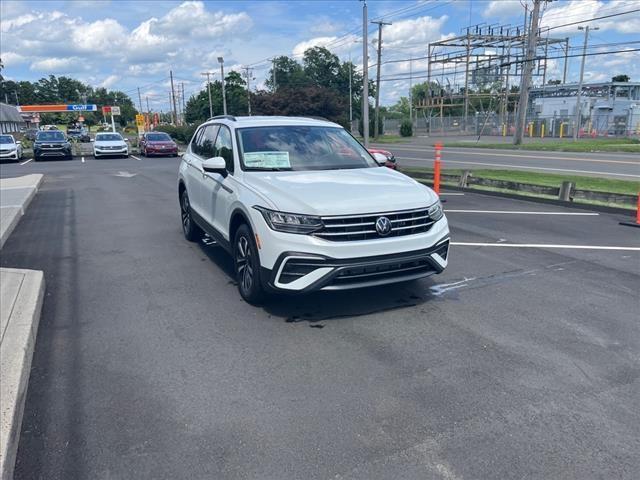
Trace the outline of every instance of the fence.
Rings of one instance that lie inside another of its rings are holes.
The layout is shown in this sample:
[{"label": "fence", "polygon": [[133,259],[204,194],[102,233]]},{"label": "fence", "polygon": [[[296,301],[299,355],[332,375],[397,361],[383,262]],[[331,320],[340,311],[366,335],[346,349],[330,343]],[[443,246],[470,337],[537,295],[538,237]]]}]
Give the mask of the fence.
[{"label": "fence", "polygon": [[[444,136],[467,135],[498,136],[512,136],[515,131],[515,114],[510,114],[504,117],[492,112],[469,115],[466,126],[464,117],[428,117],[418,112],[418,116],[414,120],[414,135],[435,135]],[[582,119],[578,133],[578,137],[601,137],[605,136],[622,137],[640,136],[640,119],[636,116],[624,116],[609,114],[596,114]],[[525,137],[551,138],[564,138],[574,136],[575,119],[567,117],[530,115],[525,122]],[[384,134],[399,134],[401,119],[384,119]]]}]

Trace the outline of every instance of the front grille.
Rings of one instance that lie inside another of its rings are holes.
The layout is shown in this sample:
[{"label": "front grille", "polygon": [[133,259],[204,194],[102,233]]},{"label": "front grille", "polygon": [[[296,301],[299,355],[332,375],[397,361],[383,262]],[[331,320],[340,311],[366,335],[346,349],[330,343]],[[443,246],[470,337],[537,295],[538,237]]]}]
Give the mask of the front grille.
[{"label": "front grille", "polygon": [[[312,235],[331,241],[357,241],[410,235],[427,232],[435,222],[428,216],[428,208],[384,213],[357,215],[322,217],[323,228]],[[392,227],[389,234],[382,236],[376,230],[375,224],[379,217],[385,217],[389,219]]]},{"label": "front grille", "polygon": [[376,265],[358,266],[351,267],[341,270],[332,280],[329,285],[338,286],[343,286],[365,282],[384,280],[411,275],[437,273],[429,260],[424,257],[416,259]]},{"label": "front grille", "polygon": [[100,146],[96,148],[100,150],[121,150],[125,148],[124,146]]}]

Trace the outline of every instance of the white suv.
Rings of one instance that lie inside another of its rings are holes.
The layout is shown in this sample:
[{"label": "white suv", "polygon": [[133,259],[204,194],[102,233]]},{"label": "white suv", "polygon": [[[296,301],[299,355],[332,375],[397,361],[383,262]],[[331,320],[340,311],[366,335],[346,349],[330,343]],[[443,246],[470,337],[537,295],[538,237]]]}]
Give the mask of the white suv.
[{"label": "white suv", "polygon": [[410,280],[442,272],[447,265],[449,242],[448,224],[437,196],[431,189],[398,172],[378,165],[364,147],[339,125],[317,119],[284,117],[244,117],[218,116],[201,125],[194,135],[179,168],[178,190],[184,234],[188,240],[199,241],[205,232],[233,256],[239,291],[243,298],[251,303],[258,303],[266,292],[302,292],[356,288]]}]

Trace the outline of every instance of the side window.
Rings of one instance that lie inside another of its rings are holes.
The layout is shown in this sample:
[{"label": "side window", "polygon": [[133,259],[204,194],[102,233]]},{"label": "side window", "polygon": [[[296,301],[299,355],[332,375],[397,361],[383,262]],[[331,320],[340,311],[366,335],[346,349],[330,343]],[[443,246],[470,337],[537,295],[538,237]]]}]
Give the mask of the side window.
[{"label": "side window", "polygon": [[202,129],[202,133],[198,135],[192,148],[192,151],[203,159],[207,159],[215,156],[215,150],[214,148],[215,140],[219,127],[218,125],[208,125]]},{"label": "side window", "polygon": [[219,156],[225,159],[226,165],[227,170],[231,173],[233,173],[234,169],[233,150],[231,133],[228,127],[224,126],[221,126],[215,144],[215,156]]},{"label": "side window", "polygon": [[199,140],[205,128],[206,127],[202,127],[196,131],[191,142],[191,152],[194,154],[199,155]]}]

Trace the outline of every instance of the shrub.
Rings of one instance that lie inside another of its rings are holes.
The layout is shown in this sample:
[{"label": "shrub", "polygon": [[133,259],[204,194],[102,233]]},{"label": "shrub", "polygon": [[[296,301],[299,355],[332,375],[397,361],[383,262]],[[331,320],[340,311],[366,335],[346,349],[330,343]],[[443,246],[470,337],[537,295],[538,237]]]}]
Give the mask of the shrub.
[{"label": "shrub", "polygon": [[413,132],[412,123],[409,119],[404,119],[401,124],[400,127],[400,135],[404,137],[408,137],[412,136]]},{"label": "shrub", "polygon": [[166,133],[172,137],[175,141],[186,144],[190,141],[197,127],[196,125],[177,126],[171,125],[159,125],[154,129],[157,131]]}]

